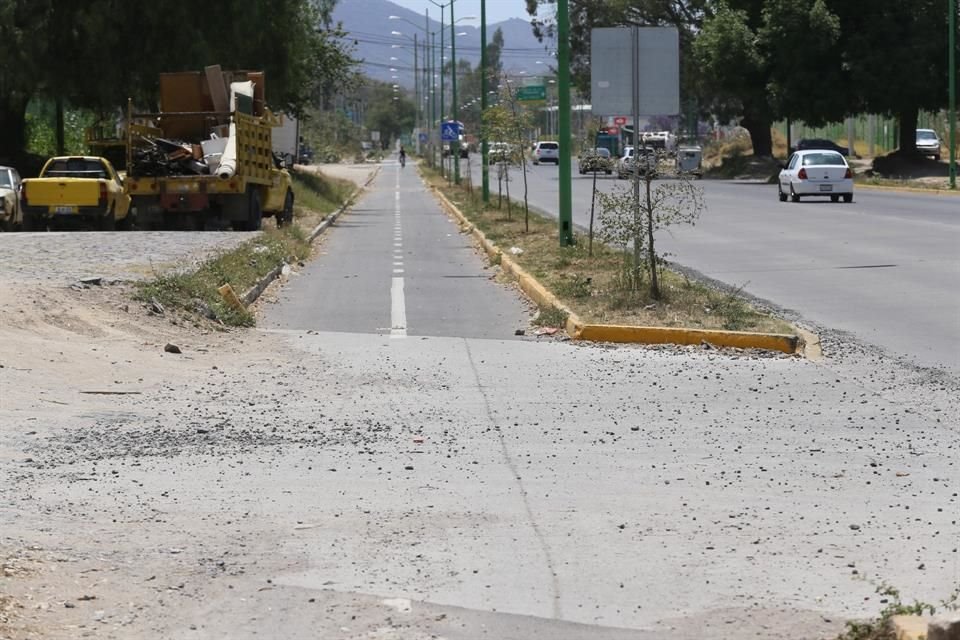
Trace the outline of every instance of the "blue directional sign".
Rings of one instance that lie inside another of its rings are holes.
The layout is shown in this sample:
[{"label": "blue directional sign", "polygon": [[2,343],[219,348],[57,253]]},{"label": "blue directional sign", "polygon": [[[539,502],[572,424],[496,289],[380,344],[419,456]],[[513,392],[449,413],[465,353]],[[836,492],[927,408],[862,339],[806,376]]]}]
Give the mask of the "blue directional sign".
[{"label": "blue directional sign", "polygon": [[420,134],[419,132],[419,142],[422,144],[426,144],[428,140],[428,134],[426,133],[421,132]]},{"label": "blue directional sign", "polygon": [[459,139],[460,127],[462,126],[459,122],[452,121],[448,122],[443,122],[441,125],[441,141],[455,141]]}]

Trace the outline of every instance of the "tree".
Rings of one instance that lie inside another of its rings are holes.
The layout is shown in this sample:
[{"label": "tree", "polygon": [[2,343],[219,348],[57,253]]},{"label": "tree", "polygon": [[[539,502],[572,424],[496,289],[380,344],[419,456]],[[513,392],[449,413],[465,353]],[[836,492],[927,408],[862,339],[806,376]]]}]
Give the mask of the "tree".
[{"label": "tree", "polygon": [[405,95],[393,91],[392,85],[370,79],[366,79],[368,98],[364,124],[370,131],[380,131],[381,144],[388,145],[402,134],[413,130],[415,119],[415,103]]},{"label": "tree", "polygon": [[[628,290],[638,292],[642,283],[644,261],[650,278],[650,297],[658,301],[661,297],[657,270],[662,258],[655,251],[655,232],[676,224],[695,224],[705,207],[702,189],[688,176],[678,176],[675,180],[660,181],[654,186],[655,172],[647,170],[642,179],[635,173],[633,188],[616,187],[610,192],[597,194],[601,204],[600,220],[602,237],[611,244],[620,247],[624,255],[625,272]],[[643,188],[643,196],[637,197],[638,186]],[[628,249],[632,243],[632,255]]]},{"label": "tree", "polygon": [[[323,28],[323,14],[311,0],[210,0],[203,11],[217,19],[197,20],[196,7],[180,0],[154,0],[148,4],[113,0],[90,0],[80,3],[49,0],[0,0],[0,128],[0,157],[18,157],[25,146],[25,109],[31,98],[38,97],[104,111],[124,106],[128,96],[148,105],[155,99],[159,72],[198,69],[215,62],[226,68],[264,69],[267,79],[267,101],[275,108],[297,113],[306,105],[318,83],[346,78],[354,62],[339,30]],[[329,11],[335,0],[324,0],[320,9]]]},{"label": "tree", "polygon": [[750,134],[755,156],[772,156],[772,141],[771,128],[775,115],[767,95],[768,61],[757,33],[760,19],[759,11],[755,16],[722,3],[716,14],[704,22],[703,27],[693,44],[693,56],[701,72],[700,87],[712,111],[723,119],[741,115],[740,123]]}]

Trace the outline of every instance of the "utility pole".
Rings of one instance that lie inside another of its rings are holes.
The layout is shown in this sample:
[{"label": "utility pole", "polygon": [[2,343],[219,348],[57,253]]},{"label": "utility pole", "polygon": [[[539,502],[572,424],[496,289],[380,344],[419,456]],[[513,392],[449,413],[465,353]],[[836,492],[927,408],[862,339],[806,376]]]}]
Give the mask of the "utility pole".
[{"label": "utility pole", "polygon": [[[440,50],[440,121],[442,123],[445,118],[444,74],[444,37],[443,6],[440,6],[441,18],[441,24],[440,33],[441,37]],[[445,166],[442,153],[443,145],[443,141],[441,140],[440,148],[441,152],[440,172],[442,177],[445,177]]]},{"label": "utility pole", "polygon": [[[450,16],[451,48],[452,52],[451,57],[452,87],[452,106],[453,122],[458,123],[457,80],[457,67],[455,43],[456,37],[455,31],[456,27],[454,15],[454,0],[450,1]],[[454,183],[460,185],[460,163],[459,140],[459,125],[456,125],[458,134],[456,139],[451,142],[451,157],[454,169]]]},{"label": "utility pole", "polygon": [[[487,56],[486,23],[486,0],[481,0],[481,58],[480,62],[481,76],[481,123],[483,114],[488,106]],[[489,150],[487,136],[481,124],[482,178],[482,200],[486,205],[490,200],[489,172],[488,159]]]},{"label": "utility pole", "polygon": [[949,78],[948,82],[949,100],[948,118],[949,122],[949,183],[951,189],[956,189],[956,180],[957,176],[955,147],[956,141],[956,50],[956,5],[955,0],[949,0],[948,5],[949,14],[948,25],[949,32],[948,41],[948,68]]},{"label": "utility pole", "polygon": [[[432,117],[430,139],[432,143],[439,138],[439,127],[437,110],[438,104],[437,96],[436,63],[436,32],[430,34],[431,38],[431,65],[432,69],[430,81],[431,81],[431,113]],[[434,143],[432,148],[433,154],[432,162],[436,163],[440,147]],[[440,159],[440,164],[442,168],[442,159]]]},{"label": "utility pole", "polygon": [[419,124],[420,116],[422,112],[420,104],[420,88],[418,68],[418,52],[417,35],[415,32],[413,37],[414,65],[415,102],[415,128],[417,138],[414,142],[414,148],[420,153],[419,134]]},{"label": "utility pole", "polygon": [[572,227],[572,173],[571,160],[572,156],[570,123],[570,72],[569,13],[568,0],[557,0],[558,52],[559,134],[559,239],[561,247],[572,246],[574,242]]}]

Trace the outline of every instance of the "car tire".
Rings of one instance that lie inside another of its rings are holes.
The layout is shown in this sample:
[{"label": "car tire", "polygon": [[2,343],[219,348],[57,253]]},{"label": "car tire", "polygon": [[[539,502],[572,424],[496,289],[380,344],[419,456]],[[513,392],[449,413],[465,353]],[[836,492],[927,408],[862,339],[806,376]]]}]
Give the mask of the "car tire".
[{"label": "car tire", "polygon": [[941,161],[941,153],[940,155],[939,153],[935,155],[934,158],[937,162]]},{"label": "car tire", "polygon": [[97,227],[99,231],[116,231],[116,224],[115,209],[111,208],[108,212],[97,220]]},{"label": "car tire", "polygon": [[791,201],[795,203],[799,203],[801,198],[799,194],[796,193],[791,184],[790,191],[790,197]]},{"label": "car tire", "polygon": [[284,207],[282,211],[276,214],[277,227],[280,228],[292,224],[294,215],[294,196],[292,191],[288,190],[285,197]]},{"label": "car tire", "polygon": [[788,198],[786,194],[782,191],[782,189],[778,184],[778,197],[780,202],[786,202]]},{"label": "car tire", "polygon": [[46,229],[46,225],[43,221],[40,216],[32,212],[24,211],[23,214],[23,218],[22,227],[24,231],[30,232],[45,231]]},{"label": "car tire", "polygon": [[831,202],[835,203],[839,202],[840,198],[840,195],[838,195],[834,194],[836,195],[831,195],[830,198]]},{"label": "car tire", "polygon": [[853,195],[854,194],[851,193],[842,195],[844,203],[852,203],[853,199]]}]

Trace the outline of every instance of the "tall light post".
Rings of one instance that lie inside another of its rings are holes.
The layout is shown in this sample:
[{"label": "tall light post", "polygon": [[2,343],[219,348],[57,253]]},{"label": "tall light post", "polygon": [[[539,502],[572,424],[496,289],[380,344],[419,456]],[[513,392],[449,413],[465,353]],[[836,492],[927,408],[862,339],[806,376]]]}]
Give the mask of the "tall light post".
[{"label": "tall light post", "polygon": [[[440,103],[439,108],[440,114],[439,118],[441,122],[445,119],[444,96],[444,73],[443,52],[445,51],[444,42],[444,10],[447,6],[451,6],[451,16],[452,14],[452,6],[453,0],[445,4],[437,2],[434,0],[428,0],[440,9],[440,68]],[[442,150],[441,153],[441,160],[440,164],[441,170],[441,176],[444,176],[444,164],[442,160]],[[441,142],[441,150],[442,148],[442,140]]]},{"label": "tall light post", "polygon": [[488,164],[489,147],[487,137],[482,122],[483,115],[487,107],[487,55],[486,32],[486,0],[481,0],[481,15],[480,38],[481,56],[480,60],[481,82],[480,108],[481,114],[481,149],[482,157],[481,161],[482,181],[482,201],[487,205],[490,200],[489,169]]},{"label": "tall light post", "polygon": [[557,0],[558,52],[558,89],[559,97],[558,112],[559,138],[559,238],[561,247],[574,245],[572,225],[572,169],[571,165],[572,153],[570,135],[570,70],[569,13],[568,0]]},{"label": "tall light post", "polygon": [[948,23],[948,71],[949,77],[948,81],[949,101],[948,117],[949,121],[949,144],[950,148],[949,159],[949,181],[951,189],[956,189],[956,180],[957,176],[955,151],[956,135],[956,35],[956,5],[955,0],[948,0],[948,7],[949,14]]}]

